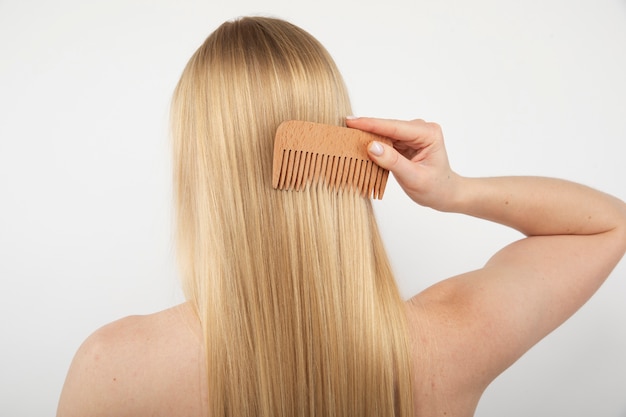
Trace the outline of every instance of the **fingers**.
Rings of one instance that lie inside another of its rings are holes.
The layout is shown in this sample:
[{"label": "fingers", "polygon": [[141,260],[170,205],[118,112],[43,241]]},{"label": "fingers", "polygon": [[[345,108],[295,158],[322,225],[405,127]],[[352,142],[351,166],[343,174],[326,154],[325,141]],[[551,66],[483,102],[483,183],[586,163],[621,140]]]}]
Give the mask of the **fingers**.
[{"label": "fingers", "polygon": [[434,123],[429,123],[422,120],[416,120],[408,121],[361,117],[359,118],[347,118],[346,123],[348,127],[355,128],[384,136],[402,142],[410,142],[414,144],[419,144],[430,139],[434,140],[442,136],[440,126]]},{"label": "fingers", "polygon": [[411,177],[413,168],[413,164],[392,147],[376,141],[372,141],[368,147],[368,155],[377,165],[388,170],[393,173],[396,178],[401,182],[403,179],[407,179]]}]

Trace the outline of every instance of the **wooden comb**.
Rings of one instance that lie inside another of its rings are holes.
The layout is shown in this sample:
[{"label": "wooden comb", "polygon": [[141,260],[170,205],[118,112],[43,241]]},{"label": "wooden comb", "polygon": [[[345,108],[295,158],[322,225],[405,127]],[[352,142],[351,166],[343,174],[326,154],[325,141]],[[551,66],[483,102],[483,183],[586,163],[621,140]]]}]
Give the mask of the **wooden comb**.
[{"label": "wooden comb", "polygon": [[337,191],[346,188],[354,188],[364,197],[382,199],[389,172],[375,164],[367,155],[367,145],[374,140],[388,144],[392,144],[390,139],[374,134],[355,129],[302,121],[285,121],[279,125],[275,136],[272,186],[276,189],[301,191],[308,185],[315,185],[322,183]]}]

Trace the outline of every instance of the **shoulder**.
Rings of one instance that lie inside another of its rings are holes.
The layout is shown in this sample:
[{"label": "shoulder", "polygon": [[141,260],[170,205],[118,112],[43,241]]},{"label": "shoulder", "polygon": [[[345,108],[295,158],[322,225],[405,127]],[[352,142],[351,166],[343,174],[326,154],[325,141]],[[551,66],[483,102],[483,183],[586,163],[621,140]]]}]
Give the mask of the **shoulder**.
[{"label": "shoulder", "polygon": [[190,309],[184,305],[146,316],[130,316],[103,326],[88,337],[78,350],[70,366],[59,404],[58,417],[119,415],[140,416],[148,413],[147,407],[167,407],[167,397],[164,393],[175,396],[184,388],[199,395],[199,387],[189,387],[200,378],[189,377],[189,373],[200,369],[202,353],[199,334],[194,326]]},{"label": "shoulder", "polygon": [[417,349],[449,368],[446,372],[448,381],[455,381],[458,385],[481,391],[487,387],[501,372],[507,368],[525,351],[530,347],[528,343],[524,343],[516,332],[520,329],[510,317],[511,313],[506,308],[513,309],[512,305],[502,305],[507,298],[499,294],[485,282],[490,272],[485,270],[476,270],[439,282],[411,299],[407,304],[411,331],[419,340]]},{"label": "shoulder", "polygon": [[549,299],[543,305],[534,299],[541,298],[523,287],[528,284],[522,279],[509,279],[507,273],[495,268],[482,268],[441,281],[409,300],[407,306],[409,327],[413,338],[413,354],[415,366],[434,365],[437,369],[420,369],[422,373],[429,373],[441,388],[451,388],[457,395],[462,394],[475,399],[479,398],[490,383],[538,341],[546,332],[537,332],[541,324],[535,310],[542,312],[549,308]]},{"label": "shoulder", "polygon": [[482,352],[478,342],[483,337],[481,329],[474,326],[472,307],[455,280],[444,280],[415,296],[406,302],[409,329],[412,349],[413,374],[417,376],[414,380],[416,415],[473,415],[470,411],[476,409],[479,400],[490,381],[485,372]]}]

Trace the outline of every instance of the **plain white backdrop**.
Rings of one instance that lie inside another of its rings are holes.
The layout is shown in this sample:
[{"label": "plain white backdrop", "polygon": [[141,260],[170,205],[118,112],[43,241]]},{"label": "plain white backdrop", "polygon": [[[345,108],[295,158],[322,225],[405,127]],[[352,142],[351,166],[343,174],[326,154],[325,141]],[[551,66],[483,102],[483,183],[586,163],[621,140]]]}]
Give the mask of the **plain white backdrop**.
[{"label": "plain white backdrop", "polygon": [[[172,246],[170,165],[167,120],[169,98],[186,61],[212,30],[225,20],[247,14],[277,16],[294,22],[318,37],[336,59],[350,89],[355,114],[399,118],[422,118],[442,124],[453,169],[467,176],[530,174],[563,177],[590,185],[626,199],[626,2],[622,0],[453,1],[449,0],[319,0],[300,3],[292,0],[183,1],[179,0],[0,0],[0,369],[0,417],[53,416],[66,372],[77,347],[95,328],[124,316],[158,311],[181,301]],[[626,416],[626,261],[622,261],[595,297],[569,321],[534,348],[490,386],[479,406],[477,417],[571,416]],[[461,216],[437,213],[414,205],[391,180],[384,200],[374,205],[403,294],[409,296],[443,278],[479,267],[499,248],[520,236],[504,227]]]}]

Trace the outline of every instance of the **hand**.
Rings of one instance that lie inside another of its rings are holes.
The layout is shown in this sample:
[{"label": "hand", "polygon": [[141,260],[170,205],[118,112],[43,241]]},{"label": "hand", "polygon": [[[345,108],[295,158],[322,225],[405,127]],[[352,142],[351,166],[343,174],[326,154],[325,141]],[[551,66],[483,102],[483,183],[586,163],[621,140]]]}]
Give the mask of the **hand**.
[{"label": "hand", "polygon": [[368,154],[373,161],[380,166],[391,171],[399,184],[411,199],[421,205],[444,211],[455,198],[459,176],[451,170],[444,144],[443,135],[439,125],[421,120],[405,121],[369,118],[346,119],[347,126],[381,135],[392,139],[393,147],[377,142],[372,142],[368,147]]}]

